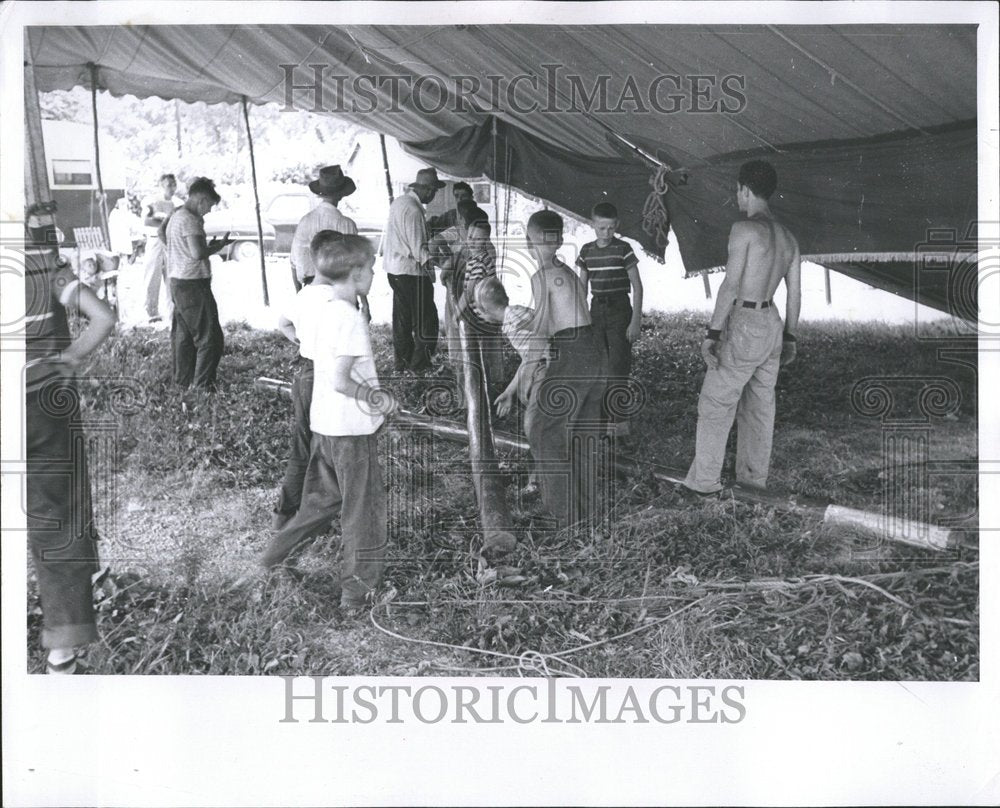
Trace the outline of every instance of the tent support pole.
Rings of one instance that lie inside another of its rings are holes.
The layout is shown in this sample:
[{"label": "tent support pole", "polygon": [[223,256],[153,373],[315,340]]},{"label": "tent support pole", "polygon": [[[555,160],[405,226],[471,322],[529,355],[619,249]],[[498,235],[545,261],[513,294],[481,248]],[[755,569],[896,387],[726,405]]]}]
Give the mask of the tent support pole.
[{"label": "tent support pole", "polygon": [[829,268],[825,267],[824,266],[825,289],[826,301],[827,305],[832,305],[832,300],[831,277]]},{"label": "tent support pole", "polygon": [[712,299],[712,292],[709,277],[707,272],[703,272],[702,275],[706,299]]},{"label": "tent support pole", "polygon": [[90,73],[94,149],[94,158],[99,197],[98,201],[101,218],[101,227],[105,243],[110,249],[109,218],[106,197],[103,184],[100,155],[97,98],[97,66],[92,63],[88,65]]},{"label": "tent support pole", "polygon": [[252,187],[254,192],[255,210],[258,234],[259,254],[263,299],[265,307],[269,307],[269,295],[265,264],[264,249],[264,243],[256,169],[254,149],[248,111],[248,104],[246,95],[242,95],[241,100],[244,121],[246,126],[251,168]]},{"label": "tent support pole", "polygon": [[386,143],[384,134],[379,134],[380,145],[383,162],[384,173],[388,196],[390,204],[394,201],[391,178],[388,161]]},{"label": "tent support pole", "polygon": [[25,137],[25,153],[26,157],[25,178],[26,209],[38,204],[44,204],[52,201],[48,178],[39,99],[35,83],[32,64],[28,63],[24,67]]},{"label": "tent support pole", "polygon": [[[820,520],[825,524],[854,533],[873,535],[884,540],[902,543],[934,551],[946,551],[961,546],[976,546],[976,539],[963,536],[963,531],[905,519],[889,518],[880,513],[858,510],[794,495],[789,496],[763,489],[753,489],[736,486],[719,495],[754,504],[758,504]],[[456,422],[399,410],[388,424],[393,429],[425,430],[444,440],[459,443],[469,443],[469,432]],[[615,468],[625,474],[651,474],[654,479],[670,484],[683,484],[686,471],[643,462],[618,454],[613,463]],[[509,451],[528,452],[530,447],[524,438],[508,433],[496,432],[491,435],[495,446]],[[277,392],[287,398],[291,398],[291,384],[279,380],[261,377],[253,383],[257,389]]]}]

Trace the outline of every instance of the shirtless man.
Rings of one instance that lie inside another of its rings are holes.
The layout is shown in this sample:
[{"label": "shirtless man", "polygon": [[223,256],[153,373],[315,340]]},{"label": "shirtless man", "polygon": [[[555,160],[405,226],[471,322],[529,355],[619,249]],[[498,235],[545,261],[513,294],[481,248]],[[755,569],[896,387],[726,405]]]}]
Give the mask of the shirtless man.
[{"label": "shirtless man", "polygon": [[528,440],[536,467],[542,500],[560,527],[594,517],[597,450],[602,428],[602,404],[607,382],[607,356],[593,335],[585,288],[575,273],[555,255],[562,243],[563,223],[559,215],[551,211],[538,211],[530,217],[527,226],[527,239],[539,268],[531,278],[535,314],[531,329],[535,340],[548,341],[549,357],[536,373],[525,417]]},{"label": "shirtless man", "polygon": [[[775,387],[779,368],[793,361],[797,352],[795,337],[800,309],[800,255],[797,240],[784,226],[775,221],[767,202],[777,186],[777,173],[769,163],[757,160],[745,163],[740,169],[737,184],[738,208],[747,214],[747,220],[734,223],[730,233],[726,273],[701,351],[708,367],[699,399],[695,457],[683,485],[698,494],[711,494],[722,489],[720,478],[728,435],[735,416],[738,430],[736,478],[739,485],[764,488],[767,480],[772,443],[775,408]],[[771,298],[784,278],[787,293],[784,326]]]}]

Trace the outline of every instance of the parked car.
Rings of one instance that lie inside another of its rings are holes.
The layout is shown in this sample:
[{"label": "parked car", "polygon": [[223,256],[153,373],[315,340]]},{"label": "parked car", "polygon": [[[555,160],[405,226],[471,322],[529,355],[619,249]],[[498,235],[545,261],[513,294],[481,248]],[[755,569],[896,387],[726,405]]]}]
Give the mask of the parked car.
[{"label": "parked car", "polygon": [[[256,260],[260,254],[257,223],[255,213],[252,207],[239,206],[232,208],[212,211],[204,217],[204,226],[207,239],[224,236],[228,232],[233,242],[218,254],[223,258],[241,261]],[[273,253],[275,249],[276,236],[274,227],[262,216],[262,226],[265,255]]]},{"label": "parked car", "polygon": [[[264,235],[265,254],[286,255],[290,253],[292,240],[296,228],[300,220],[319,203],[319,198],[307,190],[294,187],[273,194],[261,203],[261,218]],[[222,257],[237,260],[254,260],[259,254],[256,219],[253,207],[245,204],[239,204],[231,208],[214,211],[205,216],[206,235],[209,239],[229,232],[235,243],[221,253]],[[379,247],[385,222],[379,219],[352,216],[358,227],[358,233],[371,239]]]}]

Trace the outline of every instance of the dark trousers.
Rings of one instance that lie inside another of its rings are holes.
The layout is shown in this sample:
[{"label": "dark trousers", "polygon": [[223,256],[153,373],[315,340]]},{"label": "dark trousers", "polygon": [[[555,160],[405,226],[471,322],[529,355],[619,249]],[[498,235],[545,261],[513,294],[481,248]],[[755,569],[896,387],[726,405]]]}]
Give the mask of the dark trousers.
[{"label": "dark trousers", "polygon": [[435,351],[438,337],[439,320],[434,300],[433,281],[428,275],[416,276],[387,274],[393,294],[393,342],[396,370],[410,369],[416,371],[423,371],[430,367],[430,360]]},{"label": "dark trousers", "polygon": [[632,347],[626,336],[633,312],[628,293],[620,293],[604,296],[595,295],[592,299],[590,309],[593,330],[596,341],[608,354],[608,384],[615,392],[607,396],[604,413],[613,422],[625,420],[622,413],[615,411],[614,402],[630,400],[625,387],[628,383],[631,367]]},{"label": "dark trousers", "polygon": [[314,378],[314,368],[313,361],[303,357],[297,374],[291,389],[292,398],[293,420],[289,449],[289,457],[281,487],[276,512],[290,516],[300,509],[304,482],[310,455],[310,447],[312,435],[310,425],[310,410]]},{"label": "dark trousers", "polygon": [[97,639],[93,607],[91,576],[98,569],[97,536],[93,520],[90,486],[86,468],[85,437],[79,419],[78,396],[72,383],[64,382],[59,386],[26,396],[27,518],[28,537],[37,577],[43,613],[42,645],[47,648],[67,648],[86,644]]},{"label": "dark trousers", "polygon": [[171,333],[174,365],[174,382],[184,387],[192,386],[211,389],[215,385],[217,369],[224,350],[224,337],[219,320],[217,304],[212,292],[210,279],[184,280],[172,278],[171,285],[174,301],[174,308]]},{"label": "dark trousers", "polygon": [[543,502],[561,527],[594,517],[598,486],[598,462],[601,454],[604,429],[602,405],[607,383],[607,359],[589,325],[560,332],[552,338],[552,356],[536,375],[525,417],[527,434]]},{"label": "dark trousers", "polygon": [[387,543],[387,496],[377,452],[377,433],[363,436],[332,437],[313,433],[300,510],[274,538],[261,561],[268,568],[279,565],[302,543],[326,530],[339,512],[341,517],[343,560],[341,577],[343,601],[358,603],[380,582]]}]

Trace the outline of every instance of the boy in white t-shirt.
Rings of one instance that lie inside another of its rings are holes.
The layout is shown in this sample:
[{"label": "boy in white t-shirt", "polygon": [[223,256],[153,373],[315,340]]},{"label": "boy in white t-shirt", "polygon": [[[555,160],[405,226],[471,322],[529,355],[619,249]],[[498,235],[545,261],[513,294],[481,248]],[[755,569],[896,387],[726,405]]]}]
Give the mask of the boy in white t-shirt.
[{"label": "boy in white t-shirt", "polygon": [[299,510],[274,538],[261,560],[266,569],[281,565],[301,543],[325,530],[339,511],[341,517],[343,556],[341,607],[352,609],[363,606],[381,579],[387,536],[387,503],[382,471],[377,455],[377,431],[398,405],[390,392],[380,389],[374,362],[367,318],[357,307],[358,295],[366,295],[371,287],[375,254],[373,244],[363,237],[323,231],[311,242],[318,276],[330,283],[330,300],[302,309],[295,325],[297,338],[313,352],[314,380],[310,414],[312,441]]},{"label": "boy in white t-shirt", "polygon": [[[279,530],[288,522],[300,507],[305,476],[309,460],[312,434],[309,416],[314,382],[314,358],[317,344],[329,330],[328,324],[315,312],[334,299],[335,292],[331,280],[321,275],[311,274],[309,283],[302,287],[293,300],[288,312],[280,317],[278,326],[283,335],[299,347],[298,372],[291,388],[293,416],[293,425],[290,439],[289,456],[277,504],[272,515],[272,529]],[[338,231],[324,230],[317,233],[310,244],[310,256],[313,251],[313,244],[322,245],[341,239],[344,234]],[[363,298],[359,298],[358,306],[370,321],[367,305],[362,305]],[[309,267],[314,266],[314,260],[310,260]]]}]

